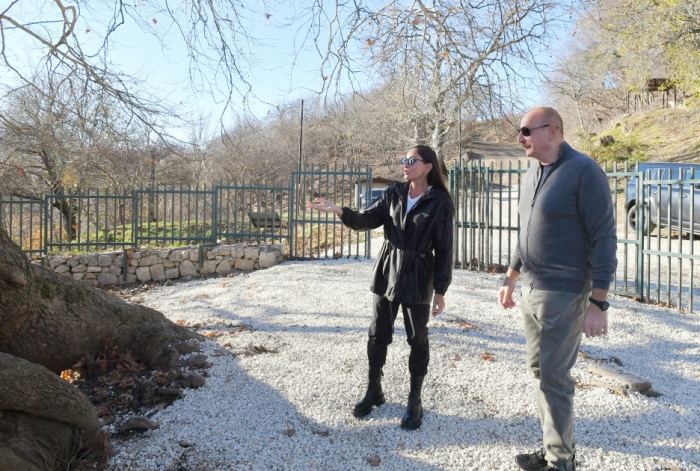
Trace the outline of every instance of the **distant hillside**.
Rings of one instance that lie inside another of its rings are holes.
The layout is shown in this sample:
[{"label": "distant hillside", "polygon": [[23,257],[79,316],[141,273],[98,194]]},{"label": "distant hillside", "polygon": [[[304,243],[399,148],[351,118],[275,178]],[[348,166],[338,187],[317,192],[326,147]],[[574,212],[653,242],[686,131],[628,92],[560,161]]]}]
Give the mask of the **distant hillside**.
[{"label": "distant hillside", "polygon": [[657,109],[622,117],[613,121],[610,127],[597,134],[578,133],[573,141],[574,146],[594,157],[599,161],[635,162],[639,161],[700,162],[700,106],[695,105],[692,109]]}]

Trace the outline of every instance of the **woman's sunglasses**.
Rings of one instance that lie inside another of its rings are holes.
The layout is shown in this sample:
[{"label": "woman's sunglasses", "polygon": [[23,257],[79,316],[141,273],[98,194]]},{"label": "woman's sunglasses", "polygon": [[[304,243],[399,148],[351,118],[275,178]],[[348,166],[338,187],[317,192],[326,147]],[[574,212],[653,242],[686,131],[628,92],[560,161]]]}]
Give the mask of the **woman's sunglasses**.
[{"label": "woman's sunglasses", "polygon": [[[546,124],[541,126],[532,128],[526,127],[522,127],[518,129],[519,133],[521,133],[524,137],[528,137],[530,136],[532,131],[539,129],[545,128],[549,126],[550,126],[550,124]],[[554,129],[559,129],[558,126],[553,126],[556,128]]]},{"label": "woman's sunglasses", "polygon": [[400,159],[400,161],[402,165],[405,165],[407,162],[409,167],[415,165],[413,164],[417,161],[424,162],[423,160],[414,158],[415,157],[405,158],[406,157]]}]

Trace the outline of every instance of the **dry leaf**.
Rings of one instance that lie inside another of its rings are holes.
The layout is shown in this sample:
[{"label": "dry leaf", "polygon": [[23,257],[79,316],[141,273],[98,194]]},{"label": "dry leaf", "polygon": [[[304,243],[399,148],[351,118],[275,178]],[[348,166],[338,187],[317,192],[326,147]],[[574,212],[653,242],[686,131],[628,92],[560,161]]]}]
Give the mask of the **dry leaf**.
[{"label": "dry leaf", "polygon": [[193,325],[192,324],[192,328],[196,329],[201,328],[202,324],[201,323],[197,323]]},{"label": "dry leaf", "polygon": [[126,389],[126,388],[130,388],[132,387],[134,383],[134,379],[131,377],[130,377],[123,379],[119,384],[119,388]]},{"label": "dry leaf", "polygon": [[226,347],[232,347],[231,343],[229,342],[228,342],[222,346]]},{"label": "dry leaf", "polygon": [[154,24],[157,24],[157,19],[153,18],[153,20],[152,20]]},{"label": "dry leaf", "polygon": [[91,30],[90,29],[86,29],[85,32],[85,33],[89,33]]},{"label": "dry leaf", "polygon": [[460,321],[459,324],[461,327],[467,330],[480,330],[479,327],[469,322],[465,321]]},{"label": "dry leaf", "polygon": [[211,338],[215,338],[219,336],[220,334],[216,332],[211,332],[203,334],[206,337]]},{"label": "dry leaf", "polygon": [[373,467],[379,466],[381,459],[377,456],[373,457],[370,457],[366,458],[367,462]]},{"label": "dry leaf", "polygon": [[486,361],[493,361],[492,353],[488,352],[484,352],[481,356],[482,359]]},{"label": "dry leaf", "polygon": [[295,430],[294,428],[290,428],[283,432],[282,433],[287,436],[290,437],[294,436],[295,432]]},{"label": "dry leaf", "polygon": [[176,324],[180,326],[184,326],[186,325],[186,321],[182,319],[177,321],[176,320]]}]

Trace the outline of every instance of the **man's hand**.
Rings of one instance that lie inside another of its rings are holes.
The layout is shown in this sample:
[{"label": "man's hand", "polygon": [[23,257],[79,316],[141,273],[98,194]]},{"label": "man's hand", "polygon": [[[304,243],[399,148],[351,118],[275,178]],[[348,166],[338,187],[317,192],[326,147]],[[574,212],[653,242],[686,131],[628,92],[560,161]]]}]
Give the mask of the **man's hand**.
[{"label": "man's hand", "polygon": [[444,295],[436,294],[435,293],[432,305],[432,313],[433,317],[440,315],[443,311],[445,304],[444,299]]},{"label": "man's hand", "polygon": [[602,311],[597,305],[591,303],[585,313],[584,324],[583,331],[587,338],[606,335],[608,328],[607,312]]},{"label": "man's hand", "polygon": [[[585,313],[583,331],[587,338],[606,335],[608,330],[608,323],[607,312],[603,311],[594,303],[591,302]],[[594,299],[604,301],[607,299],[607,290],[594,289],[591,296]]]},{"label": "man's hand", "polygon": [[498,300],[500,305],[505,309],[515,307],[515,303],[512,298],[515,287],[516,281],[520,272],[510,269],[509,268],[506,274],[506,278],[503,283],[498,292]]}]

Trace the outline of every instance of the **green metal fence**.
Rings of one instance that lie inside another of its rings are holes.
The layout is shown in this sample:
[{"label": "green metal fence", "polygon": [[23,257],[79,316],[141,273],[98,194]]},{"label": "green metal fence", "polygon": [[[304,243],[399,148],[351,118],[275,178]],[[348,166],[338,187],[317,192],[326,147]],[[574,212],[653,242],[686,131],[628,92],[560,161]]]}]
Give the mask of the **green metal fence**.
[{"label": "green metal fence", "polygon": [[372,169],[368,167],[349,168],[312,165],[310,168],[305,166],[292,174],[292,187],[290,207],[292,232],[292,244],[289,252],[295,259],[336,258],[348,256],[369,257],[371,253],[371,240],[370,231],[362,232],[354,231],[344,226],[339,217],[333,213],[323,213],[307,209],[306,204],[317,197],[333,201],[341,207],[345,206],[358,210],[364,205],[360,198],[360,193],[371,194]]},{"label": "green metal fence", "polygon": [[291,174],[288,181],[228,181],[204,187],[172,184],[119,192],[107,189],[62,190],[58,193],[31,200],[0,195],[0,222],[11,237],[31,257],[45,256],[50,252],[121,250],[141,245],[170,246],[197,244],[211,245],[223,239],[236,243],[270,243],[285,242],[290,246],[290,258],[303,259],[350,256],[369,257],[371,252],[369,232],[356,232],[344,227],[337,215],[308,210],[305,204],[317,195],[357,210],[361,206],[358,196],[361,191],[371,189],[371,167],[360,168],[305,166]]},{"label": "green metal fence", "polygon": [[[696,266],[700,261],[700,222],[695,210],[700,204],[700,180],[695,170],[681,178],[655,178],[635,167],[613,164],[603,168],[609,179],[618,235],[618,267],[610,292],[686,311],[698,310],[700,280],[696,280]],[[506,164],[483,166],[475,162],[454,166],[449,172],[449,185],[456,207],[454,249],[456,266],[465,269],[494,272],[506,271],[521,228],[517,207],[522,179],[530,164],[510,161]],[[671,196],[664,201],[668,221],[663,220],[661,210],[652,211],[647,208],[653,200],[653,192],[662,193],[663,187],[669,195],[677,195],[677,201]],[[679,214],[674,225],[674,211]],[[637,205],[640,200],[648,203]]]}]

